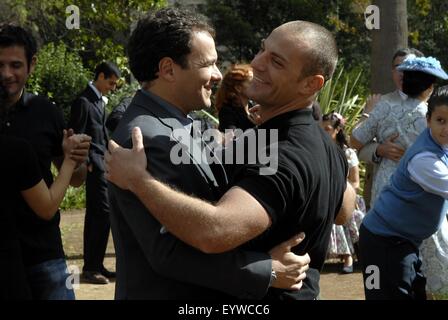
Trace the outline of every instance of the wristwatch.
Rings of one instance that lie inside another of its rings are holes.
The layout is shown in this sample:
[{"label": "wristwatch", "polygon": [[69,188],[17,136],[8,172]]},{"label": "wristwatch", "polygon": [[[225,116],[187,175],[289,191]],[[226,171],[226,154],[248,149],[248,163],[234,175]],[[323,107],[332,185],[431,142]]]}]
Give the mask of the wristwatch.
[{"label": "wristwatch", "polygon": [[272,269],[271,271],[271,275],[269,285],[269,287],[272,287],[273,283],[277,280],[277,276],[276,271]]}]

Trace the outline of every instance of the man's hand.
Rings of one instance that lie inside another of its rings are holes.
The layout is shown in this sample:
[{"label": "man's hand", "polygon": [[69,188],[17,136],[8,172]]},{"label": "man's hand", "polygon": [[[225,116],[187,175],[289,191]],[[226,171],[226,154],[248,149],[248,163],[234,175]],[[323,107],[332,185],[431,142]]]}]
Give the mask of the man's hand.
[{"label": "man's hand", "polygon": [[378,156],[392,160],[398,162],[404,154],[405,150],[404,148],[393,142],[399,137],[399,133],[396,133],[387,138],[384,142],[379,145],[378,146],[376,152]]},{"label": "man's hand", "polygon": [[147,161],[143,143],[143,139],[141,131],[139,127],[135,127],[132,131],[132,135],[133,149],[125,149],[120,146],[114,141],[110,139],[109,144],[108,151],[105,156],[105,165],[106,171],[105,176],[108,180],[124,190],[131,190],[133,183],[144,176],[150,176],[148,172],[146,171]]},{"label": "man's hand", "polygon": [[276,272],[277,278],[273,283],[271,287],[293,290],[299,290],[302,286],[302,282],[306,277],[306,272],[309,268],[310,258],[308,254],[301,256],[299,256],[291,252],[291,248],[296,246],[302,242],[305,237],[305,233],[301,233],[282,243],[271,249],[269,252],[272,258],[272,269]]},{"label": "man's hand", "polygon": [[260,125],[263,121],[262,122],[262,117],[260,111],[261,110],[260,105],[257,104],[248,110],[248,119],[255,125]]},{"label": "man's hand", "polygon": [[365,113],[369,114],[374,108],[381,98],[381,94],[372,94],[367,98],[366,103],[364,110]]},{"label": "man's hand", "polygon": [[65,158],[69,158],[79,164],[83,163],[87,159],[90,146],[91,137],[85,134],[74,134],[73,129],[63,130],[63,141],[62,145]]}]

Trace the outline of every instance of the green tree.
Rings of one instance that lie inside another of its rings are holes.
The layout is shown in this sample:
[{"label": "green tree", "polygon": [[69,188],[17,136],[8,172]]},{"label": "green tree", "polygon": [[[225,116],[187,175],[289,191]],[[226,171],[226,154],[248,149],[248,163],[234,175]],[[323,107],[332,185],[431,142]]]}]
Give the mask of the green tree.
[{"label": "green tree", "polygon": [[448,56],[446,53],[446,46],[448,42],[448,2],[445,0],[408,0],[409,28],[409,41],[410,45],[420,50],[426,55],[430,55],[439,59],[446,70],[448,67]]},{"label": "green tree", "polygon": [[233,61],[250,61],[259,49],[261,40],[267,36],[274,28],[285,22],[293,20],[306,20],[320,24],[334,31],[342,56],[352,64],[362,64],[367,65],[369,50],[368,44],[370,40],[368,33],[364,25],[363,9],[367,6],[363,0],[337,0],[323,1],[301,0],[207,0],[207,4],[202,12],[209,17],[217,30],[217,43],[225,50],[220,52],[222,59]]},{"label": "green tree", "polygon": [[[132,24],[138,17],[151,8],[162,6],[166,4],[166,0],[124,0],[120,1],[112,0],[79,0],[75,2],[68,0],[1,0],[0,9],[4,9],[6,13],[0,13],[0,18],[5,21],[15,21],[27,27],[35,32],[40,43],[44,44],[52,42],[56,43],[64,42],[70,50],[79,53],[86,67],[93,69],[98,62],[105,60],[113,61],[123,70],[127,71],[127,61],[125,57],[125,46],[131,30]],[[66,20],[69,15],[66,11],[66,7],[74,4],[80,9],[80,28],[70,30],[66,28]]]},{"label": "green tree", "polygon": [[32,92],[46,96],[64,110],[64,113],[67,114],[71,103],[79,92],[86,86],[88,81],[91,77],[90,72],[84,68],[80,58],[76,53],[69,52],[63,43],[56,45],[50,43],[43,47],[38,54],[36,67],[29,79],[27,85],[28,89]]}]

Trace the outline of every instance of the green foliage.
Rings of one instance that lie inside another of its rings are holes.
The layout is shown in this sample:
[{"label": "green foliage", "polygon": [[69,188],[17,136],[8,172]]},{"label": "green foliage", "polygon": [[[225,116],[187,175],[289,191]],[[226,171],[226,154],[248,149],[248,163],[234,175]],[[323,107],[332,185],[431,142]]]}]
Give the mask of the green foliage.
[{"label": "green foliage", "polygon": [[[362,91],[366,88],[358,85],[363,71],[356,68],[344,73],[344,68],[340,66],[336,71],[332,79],[326,83],[324,87],[320,92],[318,98],[321,107],[322,115],[334,111],[335,111],[343,115],[346,120],[344,131],[347,137],[348,138],[352,130],[359,120],[365,105],[366,91]],[[359,167],[360,181],[360,187],[359,194],[362,194],[364,186],[366,170],[364,164],[360,163]]]},{"label": "green foliage", "polygon": [[[100,62],[106,60],[115,62],[126,75],[127,65],[125,58],[125,48],[131,29],[132,24],[140,16],[149,9],[166,5],[166,0],[124,0],[120,1],[112,0],[80,0],[76,1],[62,0],[0,0],[0,8],[4,7],[4,12],[0,12],[0,20],[17,22],[34,31],[40,43],[46,44],[52,42],[58,43],[62,40],[71,51],[75,51],[80,55],[85,66],[92,70]],[[66,7],[73,4],[79,8],[80,16],[80,29],[67,29],[65,23],[70,13],[66,13]]]},{"label": "green foliage", "polygon": [[318,99],[323,114],[335,111],[343,115],[346,120],[345,132],[349,133],[358,121],[365,104],[365,96],[358,84],[362,73],[362,71],[354,70],[350,72],[344,73],[344,67],[339,67],[332,79],[327,82],[322,90],[320,91]]},{"label": "green foliage", "polygon": [[367,58],[370,52],[369,45],[370,40],[367,29],[365,28],[363,10],[365,1],[359,0],[320,1],[298,0],[207,0],[207,4],[203,11],[211,20],[217,30],[217,44],[226,48],[220,52],[220,59],[233,61],[250,61],[259,50],[261,40],[269,35],[274,28],[288,21],[297,20],[305,20],[321,24],[333,31],[336,37],[342,56],[353,65],[362,65],[368,72]]},{"label": "green foliage", "polygon": [[409,45],[415,47],[423,52],[426,56],[433,56],[440,60],[443,67],[446,69],[448,68],[448,56],[446,53],[446,45],[448,42],[448,17],[446,13],[448,12],[448,1],[444,0],[407,0],[408,16],[409,40]]},{"label": "green foliage", "polygon": [[69,52],[64,44],[55,45],[52,42],[41,49],[38,54],[38,61],[35,69],[27,82],[28,90],[42,95],[46,95],[49,99],[53,101],[66,112],[78,93],[85,87],[91,75],[83,66],[80,58],[74,53]]},{"label": "green foliage", "polygon": [[[85,198],[85,185],[80,186],[82,187],[76,188],[69,186],[66,192],[63,200],[59,208],[62,210],[76,209],[80,209],[85,208],[85,203],[86,205]],[[53,178],[57,178],[56,177],[58,173],[57,169],[56,169],[53,164],[51,167],[51,171],[53,175]]]},{"label": "green foliage", "polygon": [[126,83],[122,84],[118,89],[109,96],[109,101],[106,108],[107,108],[107,112],[110,113],[124,98],[128,97],[132,97],[136,94],[135,93],[139,88],[138,82],[136,81],[135,81],[130,84],[126,82]]},{"label": "green foliage", "polygon": [[85,185],[82,186],[78,188],[75,188],[70,186],[67,190],[64,199],[61,204],[60,207],[61,210],[78,209],[86,208],[85,207],[86,204],[85,199]]}]

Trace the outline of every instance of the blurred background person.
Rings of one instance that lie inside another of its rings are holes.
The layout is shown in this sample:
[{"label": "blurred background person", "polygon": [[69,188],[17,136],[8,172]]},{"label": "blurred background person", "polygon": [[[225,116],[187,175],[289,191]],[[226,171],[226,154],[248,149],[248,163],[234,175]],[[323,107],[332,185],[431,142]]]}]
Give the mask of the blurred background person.
[{"label": "blurred background person", "polygon": [[251,66],[247,64],[234,64],[229,69],[224,76],[216,95],[215,106],[218,112],[219,122],[219,130],[224,132],[227,129],[241,129],[244,131],[250,128],[254,127],[254,125],[248,118],[249,114],[249,110],[252,106],[252,103],[245,93],[245,91],[253,77],[253,74]]},{"label": "blurred background person", "polygon": [[[364,217],[365,213],[365,205],[362,197],[357,195],[356,207],[350,220],[344,225],[338,225],[334,224],[332,230],[330,240],[328,253],[327,254],[330,258],[341,257],[344,263],[341,272],[347,274],[353,272],[353,256],[357,251],[359,236],[359,228]],[[349,172],[347,180],[358,193],[360,184],[359,173],[359,161],[354,149],[349,148],[344,130],[345,124],[345,120],[342,115],[336,112],[332,112],[322,116],[322,127],[330,136],[333,140],[345,153],[349,167]]]}]

